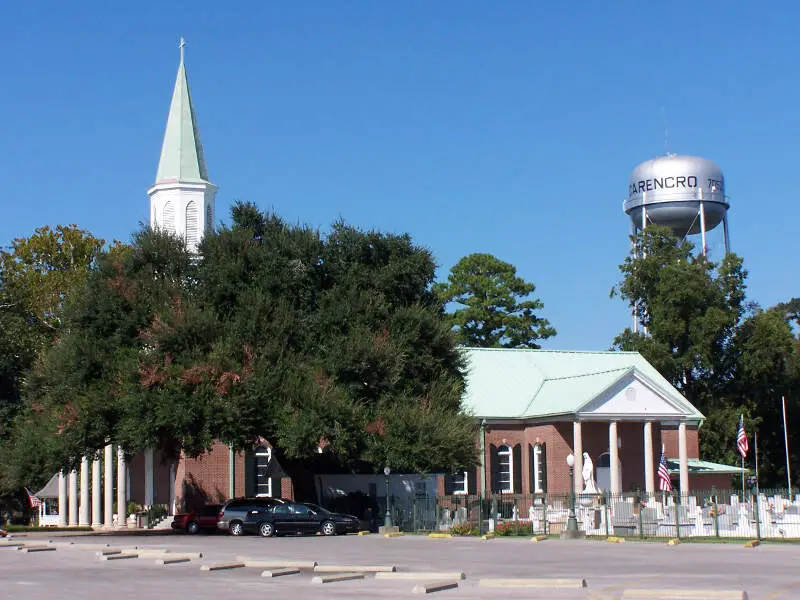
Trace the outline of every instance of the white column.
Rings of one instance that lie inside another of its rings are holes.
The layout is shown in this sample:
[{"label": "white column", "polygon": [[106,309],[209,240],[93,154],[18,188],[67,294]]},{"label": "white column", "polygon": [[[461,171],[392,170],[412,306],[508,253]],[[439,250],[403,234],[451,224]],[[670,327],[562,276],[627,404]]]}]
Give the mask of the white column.
[{"label": "white column", "polygon": [[144,470],[145,474],[145,482],[144,489],[145,497],[144,501],[145,505],[150,506],[154,505],[154,453],[153,448],[147,448],[144,453],[144,460],[145,466]]},{"label": "white column", "polygon": [[681,494],[682,498],[687,498],[689,493],[688,457],[686,430],[686,423],[682,421],[679,425],[679,478]]},{"label": "white column", "polygon": [[612,494],[617,495],[621,493],[619,466],[618,448],[617,421],[613,421],[609,423],[609,444],[611,490]]},{"label": "white column", "polygon": [[69,505],[68,518],[68,524],[70,527],[78,525],[78,490],[77,471],[73,469],[69,474],[69,497],[68,501]]},{"label": "white column", "polygon": [[582,471],[583,467],[582,458],[583,451],[582,446],[582,435],[581,422],[576,419],[573,423],[573,443],[574,465],[574,487],[576,493],[580,493],[583,489],[583,485]]},{"label": "white column", "polygon": [[175,515],[177,511],[176,512],[175,491],[175,479],[176,473],[175,462],[170,463],[169,474],[169,499],[170,515]]},{"label": "white column", "polygon": [[645,488],[649,501],[655,492],[655,475],[653,449],[652,424],[651,420],[644,423],[644,452],[645,474]]},{"label": "white column", "polygon": [[107,444],[104,450],[104,528],[113,528],[113,445]]},{"label": "white column", "polygon": [[63,470],[59,471],[58,488],[58,500],[59,510],[58,523],[60,527],[65,527],[68,523],[67,519],[68,511],[67,479],[67,478]]},{"label": "white column", "polygon": [[89,487],[89,463],[88,459],[85,455],[81,460],[80,477],[80,492],[79,515],[79,526],[88,526],[90,522],[89,512],[90,508]]},{"label": "white column", "polygon": [[92,463],[92,480],[91,484],[92,488],[92,510],[91,523],[92,527],[100,527],[102,523],[101,502],[101,462],[99,457],[95,457]]},{"label": "white column", "polygon": [[117,526],[121,528],[127,527],[127,492],[126,488],[127,478],[127,468],[123,449],[121,446],[117,448],[117,509],[118,521]]}]

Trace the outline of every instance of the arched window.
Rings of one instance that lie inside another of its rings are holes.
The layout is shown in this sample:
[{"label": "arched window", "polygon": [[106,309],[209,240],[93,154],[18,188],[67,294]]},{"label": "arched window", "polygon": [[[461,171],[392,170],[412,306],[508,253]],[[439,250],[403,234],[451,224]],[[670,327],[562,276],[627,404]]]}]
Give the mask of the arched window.
[{"label": "arched window", "polygon": [[185,218],[186,244],[189,249],[195,249],[200,240],[200,236],[199,217],[197,204],[193,201],[191,201],[186,205]]},{"label": "arched window", "polygon": [[500,492],[507,493],[514,493],[513,478],[513,454],[510,445],[501,445],[498,449],[498,485]]},{"label": "arched window", "polygon": [[254,452],[255,456],[255,468],[256,496],[263,497],[272,497],[273,493],[272,486],[272,479],[269,475],[268,470],[269,463],[271,459],[271,448],[265,446],[261,446],[256,448]]},{"label": "arched window", "polygon": [[173,204],[170,200],[164,205],[163,212],[163,221],[162,225],[164,230],[174,235],[176,231],[175,228],[175,209]]}]

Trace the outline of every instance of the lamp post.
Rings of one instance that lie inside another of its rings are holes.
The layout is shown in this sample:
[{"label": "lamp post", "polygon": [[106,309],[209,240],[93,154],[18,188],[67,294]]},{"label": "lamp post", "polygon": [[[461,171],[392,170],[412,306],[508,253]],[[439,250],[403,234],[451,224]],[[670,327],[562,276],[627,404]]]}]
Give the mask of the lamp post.
[{"label": "lamp post", "polygon": [[575,511],[574,469],[575,458],[571,452],[566,459],[567,464],[569,468],[570,488],[570,503],[569,514],[566,529],[567,533],[565,537],[578,537],[578,528]]},{"label": "lamp post", "polygon": [[386,498],[386,510],[385,514],[384,525],[386,528],[390,528],[393,526],[389,503],[390,496],[389,481],[389,477],[391,470],[387,465],[384,469],[385,480]]}]

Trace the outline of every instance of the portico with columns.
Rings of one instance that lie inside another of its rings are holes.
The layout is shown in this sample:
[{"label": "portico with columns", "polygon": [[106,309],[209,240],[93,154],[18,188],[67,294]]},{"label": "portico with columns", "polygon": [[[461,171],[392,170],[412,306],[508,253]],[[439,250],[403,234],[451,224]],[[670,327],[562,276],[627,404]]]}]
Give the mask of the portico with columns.
[{"label": "portico with columns", "polygon": [[[91,457],[86,456],[81,459],[79,469],[64,470],[54,475],[50,482],[37,495],[47,498],[51,495],[45,491],[57,482],[58,515],[51,524],[63,527],[85,527],[90,526],[96,529],[103,527],[108,529],[127,526],[127,507],[128,497],[127,486],[128,474],[123,450],[108,443],[103,450]],[[115,490],[117,494],[116,502],[120,514],[114,514]],[[115,472],[117,477],[116,486],[114,480]]]},{"label": "portico with columns", "polygon": [[36,495],[43,499],[58,498],[58,514],[48,509],[44,525],[56,525],[63,527],[121,528],[128,527],[128,503],[132,501],[146,508],[158,504],[171,506],[173,502],[174,484],[167,479],[174,476],[176,460],[165,460],[163,455],[151,449],[132,457],[130,463],[121,448],[109,444],[94,456],[86,457],[81,460],[79,469],[57,473]]}]

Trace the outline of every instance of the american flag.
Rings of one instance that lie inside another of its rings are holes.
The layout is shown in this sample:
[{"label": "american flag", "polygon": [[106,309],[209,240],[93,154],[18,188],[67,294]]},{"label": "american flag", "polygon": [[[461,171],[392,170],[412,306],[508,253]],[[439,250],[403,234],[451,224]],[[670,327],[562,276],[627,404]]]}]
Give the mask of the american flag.
[{"label": "american flag", "polygon": [[35,495],[31,493],[29,489],[26,486],[25,490],[28,497],[29,503],[31,508],[36,508],[42,506],[42,500]]},{"label": "american flag", "polygon": [[659,486],[660,491],[665,492],[672,492],[672,485],[669,472],[668,473],[667,462],[663,450],[662,451],[659,462],[658,472]]},{"label": "american flag", "polygon": [[746,458],[749,447],[747,436],[744,428],[743,419],[743,415],[740,415],[740,422],[738,427],[737,438],[737,448],[743,459]]}]

